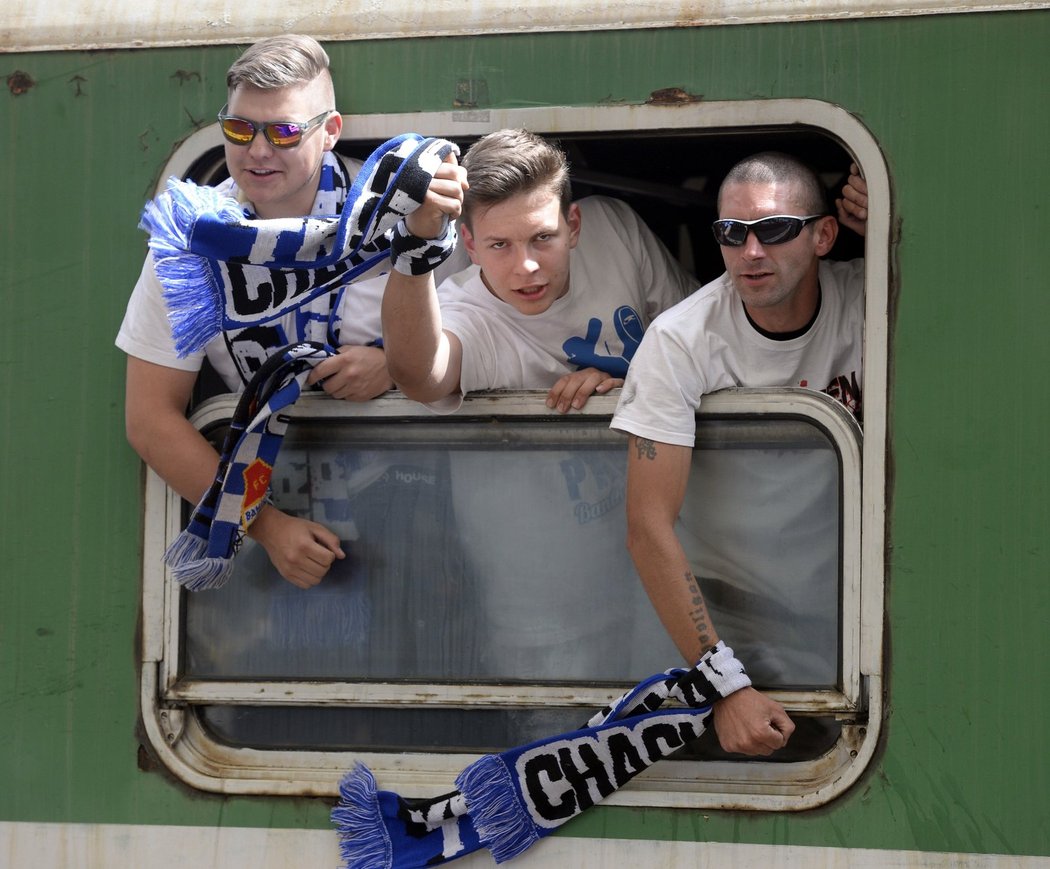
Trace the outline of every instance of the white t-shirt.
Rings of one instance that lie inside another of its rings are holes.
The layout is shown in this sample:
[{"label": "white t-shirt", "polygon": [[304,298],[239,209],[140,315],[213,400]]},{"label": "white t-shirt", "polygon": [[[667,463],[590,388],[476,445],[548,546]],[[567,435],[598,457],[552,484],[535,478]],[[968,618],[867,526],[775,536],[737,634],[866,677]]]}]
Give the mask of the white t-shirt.
[{"label": "white t-shirt", "polygon": [[458,336],[463,347],[460,388],[463,394],[486,389],[547,389],[564,375],[589,366],[622,376],[650,321],[694,290],[698,282],[684,270],[626,203],[603,197],[587,197],[578,202],[583,220],[577,247],[571,252],[569,290],[543,313],[527,315],[493,295],[485,286],[475,265],[441,283],[438,292],[444,329]]},{"label": "white t-shirt", "polygon": [[[736,445],[693,451],[691,477],[675,530],[721,636],[732,646],[755,682],[762,687],[833,686],[837,676],[839,617],[838,465],[834,450],[815,436],[809,445]],[[633,362],[611,427],[663,443],[694,447],[695,413],[703,395],[724,387],[798,386],[827,391],[856,413],[860,410],[863,319],[863,261],[824,264],[820,265],[821,307],[815,322],[803,336],[781,342],[763,336],[748,321],[739,298],[724,275],[654,321]]]},{"label": "white t-shirt", "polygon": [[654,320],[632,363],[611,427],[658,442],[693,447],[695,434],[695,413],[703,395],[725,387],[807,387],[833,395],[859,416],[862,384],[862,341],[864,316],[863,260],[820,263],[821,308],[815,321],[803,336],[781,341],[762,336],[750,323],[726,273]]}]

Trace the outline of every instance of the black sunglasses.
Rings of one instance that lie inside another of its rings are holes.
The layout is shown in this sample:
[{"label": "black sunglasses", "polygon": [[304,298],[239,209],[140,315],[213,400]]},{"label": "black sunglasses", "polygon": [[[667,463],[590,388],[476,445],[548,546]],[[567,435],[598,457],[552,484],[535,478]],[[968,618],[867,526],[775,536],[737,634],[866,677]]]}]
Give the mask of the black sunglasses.
[{"label": "black sunglasses", "polygon": [[334,109],[326,111],[303,123],[287,121],[257,122],[226,114],[228,103],[219,111],[218,118],[223,134],[228,141],[236,145],[247,146],[253,141],[258,132],[262,131],[267,141],[275,148],[288,149],[298,146],[307,132],[322,123]]},{"label": "black sunglasses", "polygon": [[751,221],[728,219],[716,220],[711,226],[717,242],[723,246],[743,246],[750,230],[763,245],[774,245],[789,242],[797,237],[805,225],[828,215],[818,214],[802,217],[783,215],[775,215]]}]

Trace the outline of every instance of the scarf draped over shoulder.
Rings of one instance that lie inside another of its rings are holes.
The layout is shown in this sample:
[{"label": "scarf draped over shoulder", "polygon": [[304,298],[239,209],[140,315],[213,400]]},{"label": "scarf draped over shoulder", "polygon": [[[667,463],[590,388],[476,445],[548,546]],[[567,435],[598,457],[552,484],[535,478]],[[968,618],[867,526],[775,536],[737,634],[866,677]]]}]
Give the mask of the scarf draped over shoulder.
[{"label": "scarf draped over shoulder", "polygon": [[177,353],[182,357],[199,350],[221,332],[269,322],[325,293],[331,292],[356,280],[389,255],[392,231],[399,221],[421,205],[433,176],[446,156],[459,148],[449,141],[407,133],[385,142],[370,155],[355,180],[338,215],[266,220],[249,218],[244,206],[226,192],[171,178],[166,191],[146,205],[139,226],[147,231],[157,276],[163,288]]}]

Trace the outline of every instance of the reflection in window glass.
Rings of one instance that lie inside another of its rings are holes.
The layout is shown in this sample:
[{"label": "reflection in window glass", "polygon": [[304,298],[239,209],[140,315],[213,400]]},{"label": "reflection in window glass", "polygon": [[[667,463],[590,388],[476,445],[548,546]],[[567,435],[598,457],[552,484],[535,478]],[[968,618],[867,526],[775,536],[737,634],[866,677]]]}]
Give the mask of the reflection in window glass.
[{"label": "reflection in window glass", "polygon": [[[335,529],[347,554],[320,586],[304,592],[281,579],[262,550],[248,540],[236,560],[236,575],[221,589],[185,596],[185,675],[191,678],[373,681],[414,683],[461,682],[627,684],[682,662],[647,600],[625,548],[625,446],[603,416],[565,420],[298,420],[289,430],[274,479],[274,499],[281,508]],[[713,610],[716,625],[761,686],[830,687],[837,682],[839,619],[839,467],[836,451],[812,423],[785,419],[722,420],[705,417],[700,426],[681,536]],[[205,725],[222,740],[240,744],[426,750],[494,750],[577,727],[586,716],[577,709],[325,709],[218,706],[204,710]]]},{"label": "reflection in window glass", "polygon": [[678,528],[679,535],[719,633],[745,664],[754,683],[760,687],[835,687],[839,676],[841,539],[840,526],[840,468],[837,454],[830,440],[811,423],[787,421],[727,421],[703,423]]},{"label": "reflection in window glass", "polygon": [[[275,475],[274,500],[283,510],[321,522],[339,534],[347,556],[316,589],[300,590],[280,578],[261,549],[248,541],[237,556],[235,576],[221,589],[188,597],[186,609],[186,674],[193,677],[541,681],[633,681],[681,662],[650,606],[625,549],[625,455],[621,436],[608,431],[605,419],[555,430],[532,423],[441,425],[311,423],[291,426]],[[420,434],[419,442],[405,449],[406,431]]]}]

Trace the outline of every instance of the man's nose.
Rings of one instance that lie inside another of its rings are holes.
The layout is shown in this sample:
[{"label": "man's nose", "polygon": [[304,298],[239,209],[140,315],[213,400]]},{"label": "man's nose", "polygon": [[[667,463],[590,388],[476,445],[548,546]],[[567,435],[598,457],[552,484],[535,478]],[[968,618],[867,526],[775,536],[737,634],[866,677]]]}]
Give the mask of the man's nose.
[{"label": "man's nose", "polygon": [[268,156],[273,148],[262,130],[258,130],[252,141],[248,144],[248,153],[254,157],[261,157]]},{"label": "man's nose", "polygon": [[749,228],[743,247],[743,253],[747,258],[752,259],[760,258],[764,257],[764,247],[757,237],[755,233]]},{"label": "man's nose", "polygon": [[521,252],[517,258],[516,270],[521,273],[530,274],[534,273],[539,269],[539,265],[531,248],[526,246]]}]

